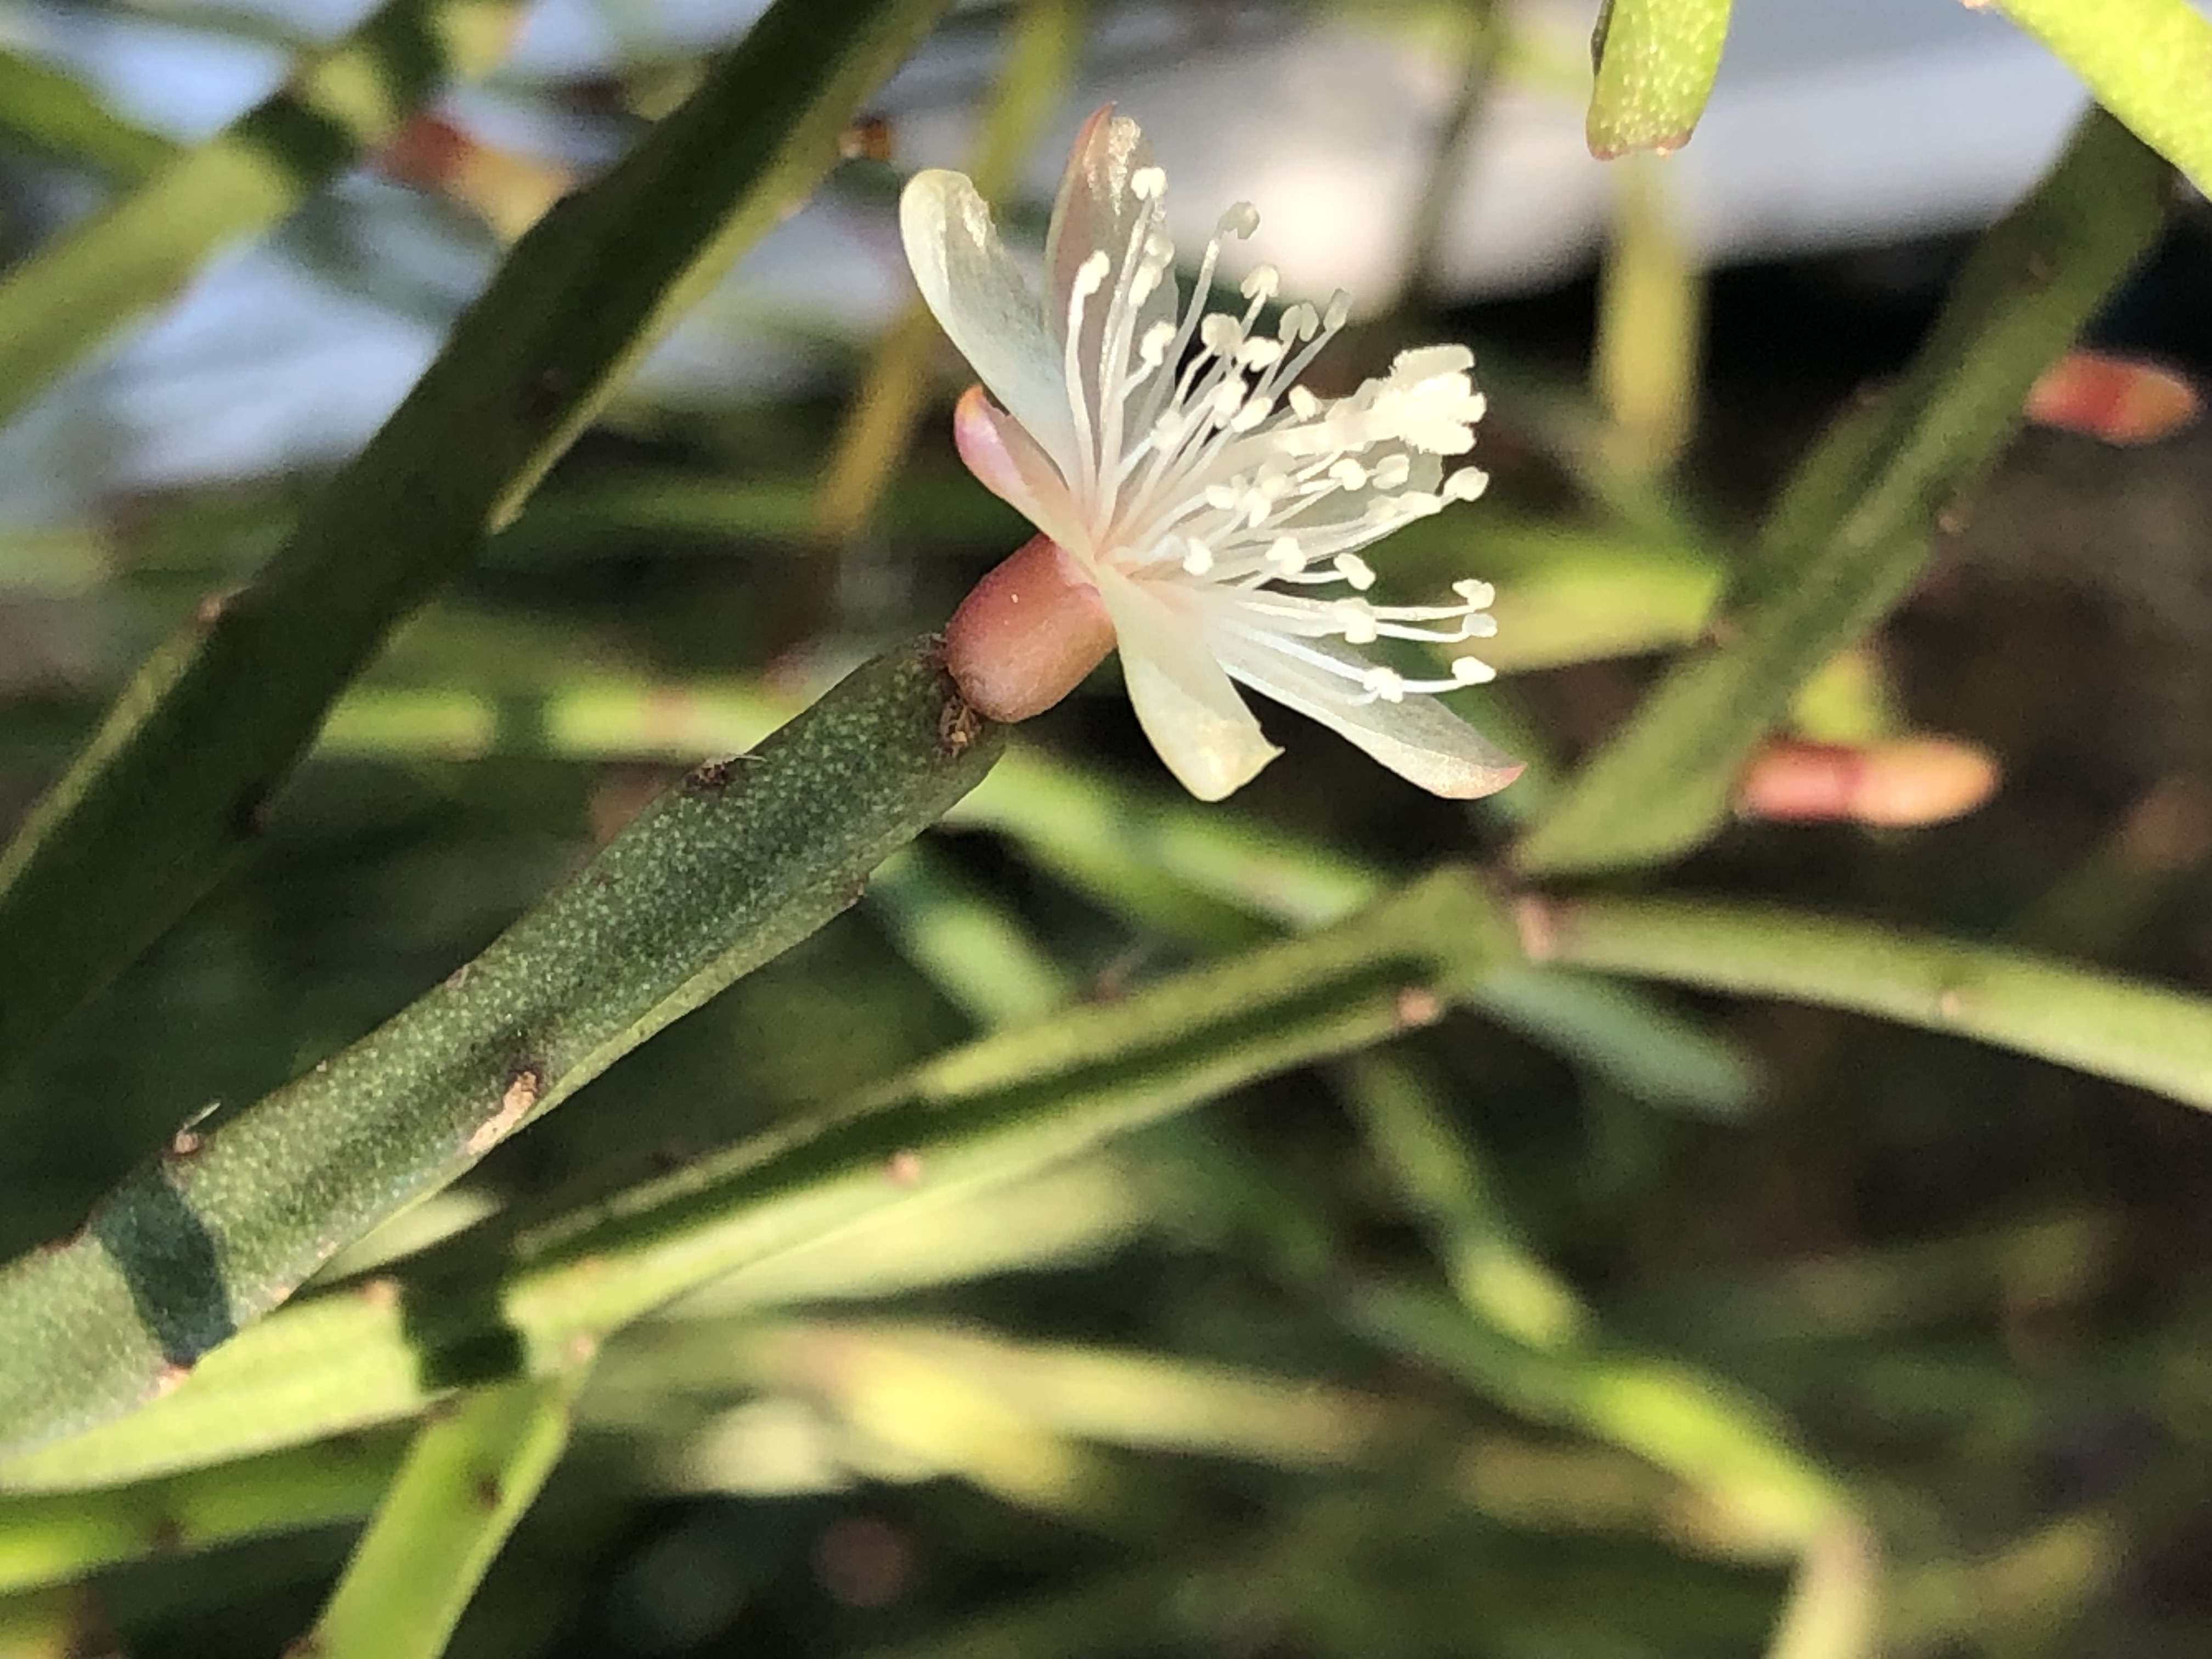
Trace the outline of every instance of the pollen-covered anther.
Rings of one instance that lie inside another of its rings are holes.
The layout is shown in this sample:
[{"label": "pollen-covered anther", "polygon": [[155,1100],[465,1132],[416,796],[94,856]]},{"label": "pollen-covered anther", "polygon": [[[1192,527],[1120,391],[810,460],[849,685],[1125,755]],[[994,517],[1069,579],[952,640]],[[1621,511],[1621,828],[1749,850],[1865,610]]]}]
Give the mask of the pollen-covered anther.
[{"label": "pollen-covered anther", "polygon": [[1373,643],[1378,636],[1377,617],[1372,607],[1363,599],[1346,598],[1331,601],[1330,610],[1339,632],[1347,644],[1362,645]]},{"label": "pollen-covered anther", "polygon": [[1079,300],[1090,297],[1101,290],[1112,267],[1111,258],[1103,251],[1094,251],[1079,264],[1075,271],[1072,289],[1073,297]]},{"label": "pollen-covered anther", "polygon": [[1361,678],[1366,699],[1394,703],[1402,702],[1407,688],[1406,681],[1397,672],[1387,666],[1375,665],[1368,668]]},{"label": "pollen-covered anther", "polygon": [[1331,563],[1337,574],[1356,590],[1364,592],[1372,587],[1376,580],[1375,574],[1370,567],[1355,554],[1345,553],[1337,556]]}]

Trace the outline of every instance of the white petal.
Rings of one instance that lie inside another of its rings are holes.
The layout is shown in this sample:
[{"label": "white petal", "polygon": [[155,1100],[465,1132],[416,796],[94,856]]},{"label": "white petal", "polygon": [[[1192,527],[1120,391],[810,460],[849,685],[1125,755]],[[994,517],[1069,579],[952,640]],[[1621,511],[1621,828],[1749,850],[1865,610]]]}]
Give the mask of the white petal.
[{"label": "white petal", "polygon": [[1075,445],[1060,345],[1045,325],[1040,304],[997,234],[988,207],[965,176],[945,170],[927,170],[911,178],[902,193],[900,216],[905,250],[921,295],[938,322],[1000,404],[1030,432],[1065,471],[1073,471]]},{"label": "white petal", "polygon": [[1220,665],[1214,661],[1196,624],[1139,584],[1109,568],[1097,572],[1099,592],[1114,622],[1125,682],[1140,724],[1170,771],[1199,799],[1223,799],[1255,775],[1281,750],[1269,742]]},{"label": "white petal", "polygon": [[956,447],[970,471],[994,494],[1017,509],[1041,532],[1079,558],[1088,539],[1079,512],[1057,466],[1018,422],[991,403],[981,386],[966,392],[956,405],[953,425]]},{"label": "white petal", "polygon": [[[1085,334],[1078,356],[1095,404],[1103,391],[1095,381],[1108,310],[1133,252],[1133,234],[1141,224],[1164,232],[1164,215],[1157,203],[1139,198],[1131,185],[1137,173],[1157,166],[1150,146],[1134,119],[1114,114],[1110,104],[1097,111],[1079,131],[1057,195],[1046,242],[1047,325],[1064,347],[1068,306],[1077,271],[1094,252],[1106,254],[1109,263],[1103,283],[1085,308]],[[1140,341],[1152,323],[1175,319],[1180,312],[1177,285],[1170,268],[1137,310],[1128,332],[1131,343]],[[1126,360],[1112,366],[1118,372],[1127,367]],[[1134,237],[1137,252],[1145,239]]]},{"label": "white petal", "polygon": [[[1395,773],[1432,793],[1449,799],[1473,799],[1500,790],[1519,775],[1523,767],[1430,696],[1412,693],[1400,702],[1353,702],[1358,693],[1354,684],[1249,640],[1221,635],[1212,643],[1224,667],[1233,678],[1339,732]],[[1314,647],[1355,665],[1362,662],[1355,653],[1315,641]]]}]

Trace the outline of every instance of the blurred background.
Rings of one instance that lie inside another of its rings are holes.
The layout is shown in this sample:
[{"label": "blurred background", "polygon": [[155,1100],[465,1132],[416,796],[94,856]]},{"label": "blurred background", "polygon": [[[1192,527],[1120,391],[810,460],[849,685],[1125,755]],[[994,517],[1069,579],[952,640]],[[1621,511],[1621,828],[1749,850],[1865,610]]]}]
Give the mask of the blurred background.
[{"label": "blurred background", "polygon": [[[1998,17],[1936,0],[1741,0],[1711,111],[1678,155],[1598,164],[1583,146],[1590,5],[1392,0],[1015,0],[959,7],[847,137],[848,161],[669,340],[471,572],[395,638],[267,817],[253,857],[0,1092],[0,1249],[55,1235],[198,1105],[250,1101],[370,1027],[460,964],[690,761],[750,743],[762,716],[878,646],[932,627],[1027,532],[957,467],[946,422],[963,370],[912,307],[890,204],[915,166],[971,167],[1033,246],[1074,127],[1109,99],[1147,126],[1188,243],[1241,199],[1292,296],[1351,290],[1356,321],[1320,372],[1340,388],[1415,339],[1467,340],[1492,403],[1479,447],[1492,493],[1377,550],[1384,592],[1410,598],[1468,574],[1499,586],[1498,685],[1468,701],[1532,772],[1472,811],[1420,797],[1281,709],[1261,714],[1290,751],[1218,816],[1172,799],[1108,671],[1024,733],[1023,774],[887,872],[860,910],[678,1025],[406,1223],[419,1241],[516,1200],[611,1185],[836,1100],[969,1035],[1128,988],[1322,911],[1241,907],[1194,861],[1132,871],[1109,826],[1176,834],[1328,890],[1489,849],[1690,639],[1775,483],[1832,416],[1909,356],[1974,234],[2039,177],[2086,101],[2068,72]],[[465,1654],[1635,1656],[1826,1655],[1775,1524],[1807,1470],[1843,1484],[1869,1531],[1823,1534],[1827,1573],[1874,1595],[1882,1653],[2148,1659],[2212,1653],[2212,1127],[2176,1104],[2020,1058],[1827,1012],[1638,992],[1522,1019],[1459,1018],[1344,1066],[1280,1078],[779,1288],[775,1316],[697,1308],[616,1347],[586,1397],[579,1445],[494,1571],[453,1650]],[[1740,822],[1678,884],[2019,943],[2212,989],[2212,445],[2192,388],[2212,363],[2212,222],[2193,201],[2086,345],[2143,380],[2125,417],[2056,383],[1915,594],[1803,700],[1800,732],[1838,742],[1936,735],[1977,759],[1976,811],[1923,828]],[[376,429],[520,228],[672,105],[759,8],[739,0],[542,0],[505,64],[242,247],[0,429],[0,828],[27,810],[148,650],[270,553],[317,482]],[[0,15],[0,252],[16,258],[268,95],[301,52],[359,21],[320,1],[13,4]],[[272,1652],[310,1619],[398,1440],[332,1448],[325,1502],[269,1537],[106,1569],[65,1598],[0,1593],[0,1654]],[[1347,1287],[1379,1280],[1448,1286],[1504,1345],[1480,1376],[1445,1378],[1364,1329]],[[1706,1413],[1785,1428],[1802,1468],[1737,1479]]]}]

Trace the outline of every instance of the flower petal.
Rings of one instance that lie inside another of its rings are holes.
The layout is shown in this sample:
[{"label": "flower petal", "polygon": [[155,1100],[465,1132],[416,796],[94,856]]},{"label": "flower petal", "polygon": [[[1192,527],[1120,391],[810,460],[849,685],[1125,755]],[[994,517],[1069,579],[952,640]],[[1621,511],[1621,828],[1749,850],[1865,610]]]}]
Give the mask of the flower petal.
[{"label": "flower petal", "polygon": [[905,250],[921,295],[938,322],[1000,404],[1030,433],[1065,472],[1072,472],[1076,447],[1060,344],[1045,325],[1039,302],[999,237],[988,207],[965,175],[934,168],[914,175],[901,194],[900,219]]},{"label": "flower petal", "polygon": [[955,443],[963,461],[979,481],[1063,548],[1081,545],[1086,538],[1081,515],[1057,466],[1016,420],[991,403],[982,386],[973,386],[957,401],[953,422]]},{"label": "flower petal", "polygon": [[1098,590],[1114,622],[1126,685],[1140,724],[1170,771],[1200,800],[1221,800],[1249,781],[1280,751],[1267,737],[1206,647],[1206,638],[1191,621],[1137,583],[1108,568],[1098,572]]},{"label": "flower petal", "polygon": [[[1352,683],[1250,640],[1220,633],[1212,639],[1213,650],[1231,678],[1337,732],[1391,770],[1430,793],[1449,799],[1473,799],[1500,790],[1519,775],[1523,767],[1427,694],[1411,693],[1400,702],[1359,702]],[[1355,665],[1365,666],[1357,654],[1323,641],[1303,642]]]},{"label": "flower petal", "polygon": [[[1158,196],[1139,197],[1132,184],[1139,171],[1158,168],[1152,149],[1135,120],[1115,114],[1110,103],[1093,113],[1079,133],[1055,199],[1046,243],[1046,325],[1064,348],[1069,306],[1078,270],[1095,252],[1104,252],[1109,263],[1102,285],[1086,305],[1078,361],[1095,408],[1107,395],[1097,382],[1110,301],[1120,288],[1133,254],[1141,258],[1146,239],[1165,234],[1164,215]],[[1179,293],[1170,259],[1158,273],[1158,284],[1136,307],[1127,333],[1133,344],[1154,322],[1173,319],[1180,312]],[[1116,375],[1127,368],[1126,347],[1121,360],[1108,365]]]}]

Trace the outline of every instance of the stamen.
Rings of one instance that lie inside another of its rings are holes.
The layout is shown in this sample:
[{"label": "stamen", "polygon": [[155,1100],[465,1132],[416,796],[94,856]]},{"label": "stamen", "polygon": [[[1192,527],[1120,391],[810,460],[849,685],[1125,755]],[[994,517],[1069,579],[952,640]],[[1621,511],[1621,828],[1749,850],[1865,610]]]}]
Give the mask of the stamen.
[{"label": "stamen", "polygon": [[1186,544],[1186,550],[1182,561],[1182,568],[1190,575],[1200,576],[1206,574],[1213,568],[1214,556],[1212,549],[1205,543],[1195,538],[1188,538]]},{"label": "stamen", "polygon": [[1079,478],[1074,481],[1080,494],[1087,495],[1097,487],[1099,459],[1095,451],[1088,390],[1085,385],[1079,356],[1086,302],[1101,289],[1112,262],[1103,251],[1095,250],[1079,264],[1071,280],[1062,371],[1070,403],[1071,421],[1075,431]]},{"label": "stamen", "polygon": [[1382,665],[1369,667],[1363,678],[1363,685],[1367,695],[1365,701],[1379,700],[1392,703],[1402,702],[1407,688],[1405,679],[1393,669]]},{"label": "stamen", "polygon": [[1131,193],[1141,200],[1152,201],[1164,198],[1166,181],[1164,168],[1155,165],[1137,168],[1130,176],[1129,187]]},{"label": "stamen", "polygon": [[1355,554],[1347,552],[1337,556],[1333,562],[1333,568],[1340,576],[1357,591],[1364,592],[1371,588],[1376,580],[1375,572]]}]

